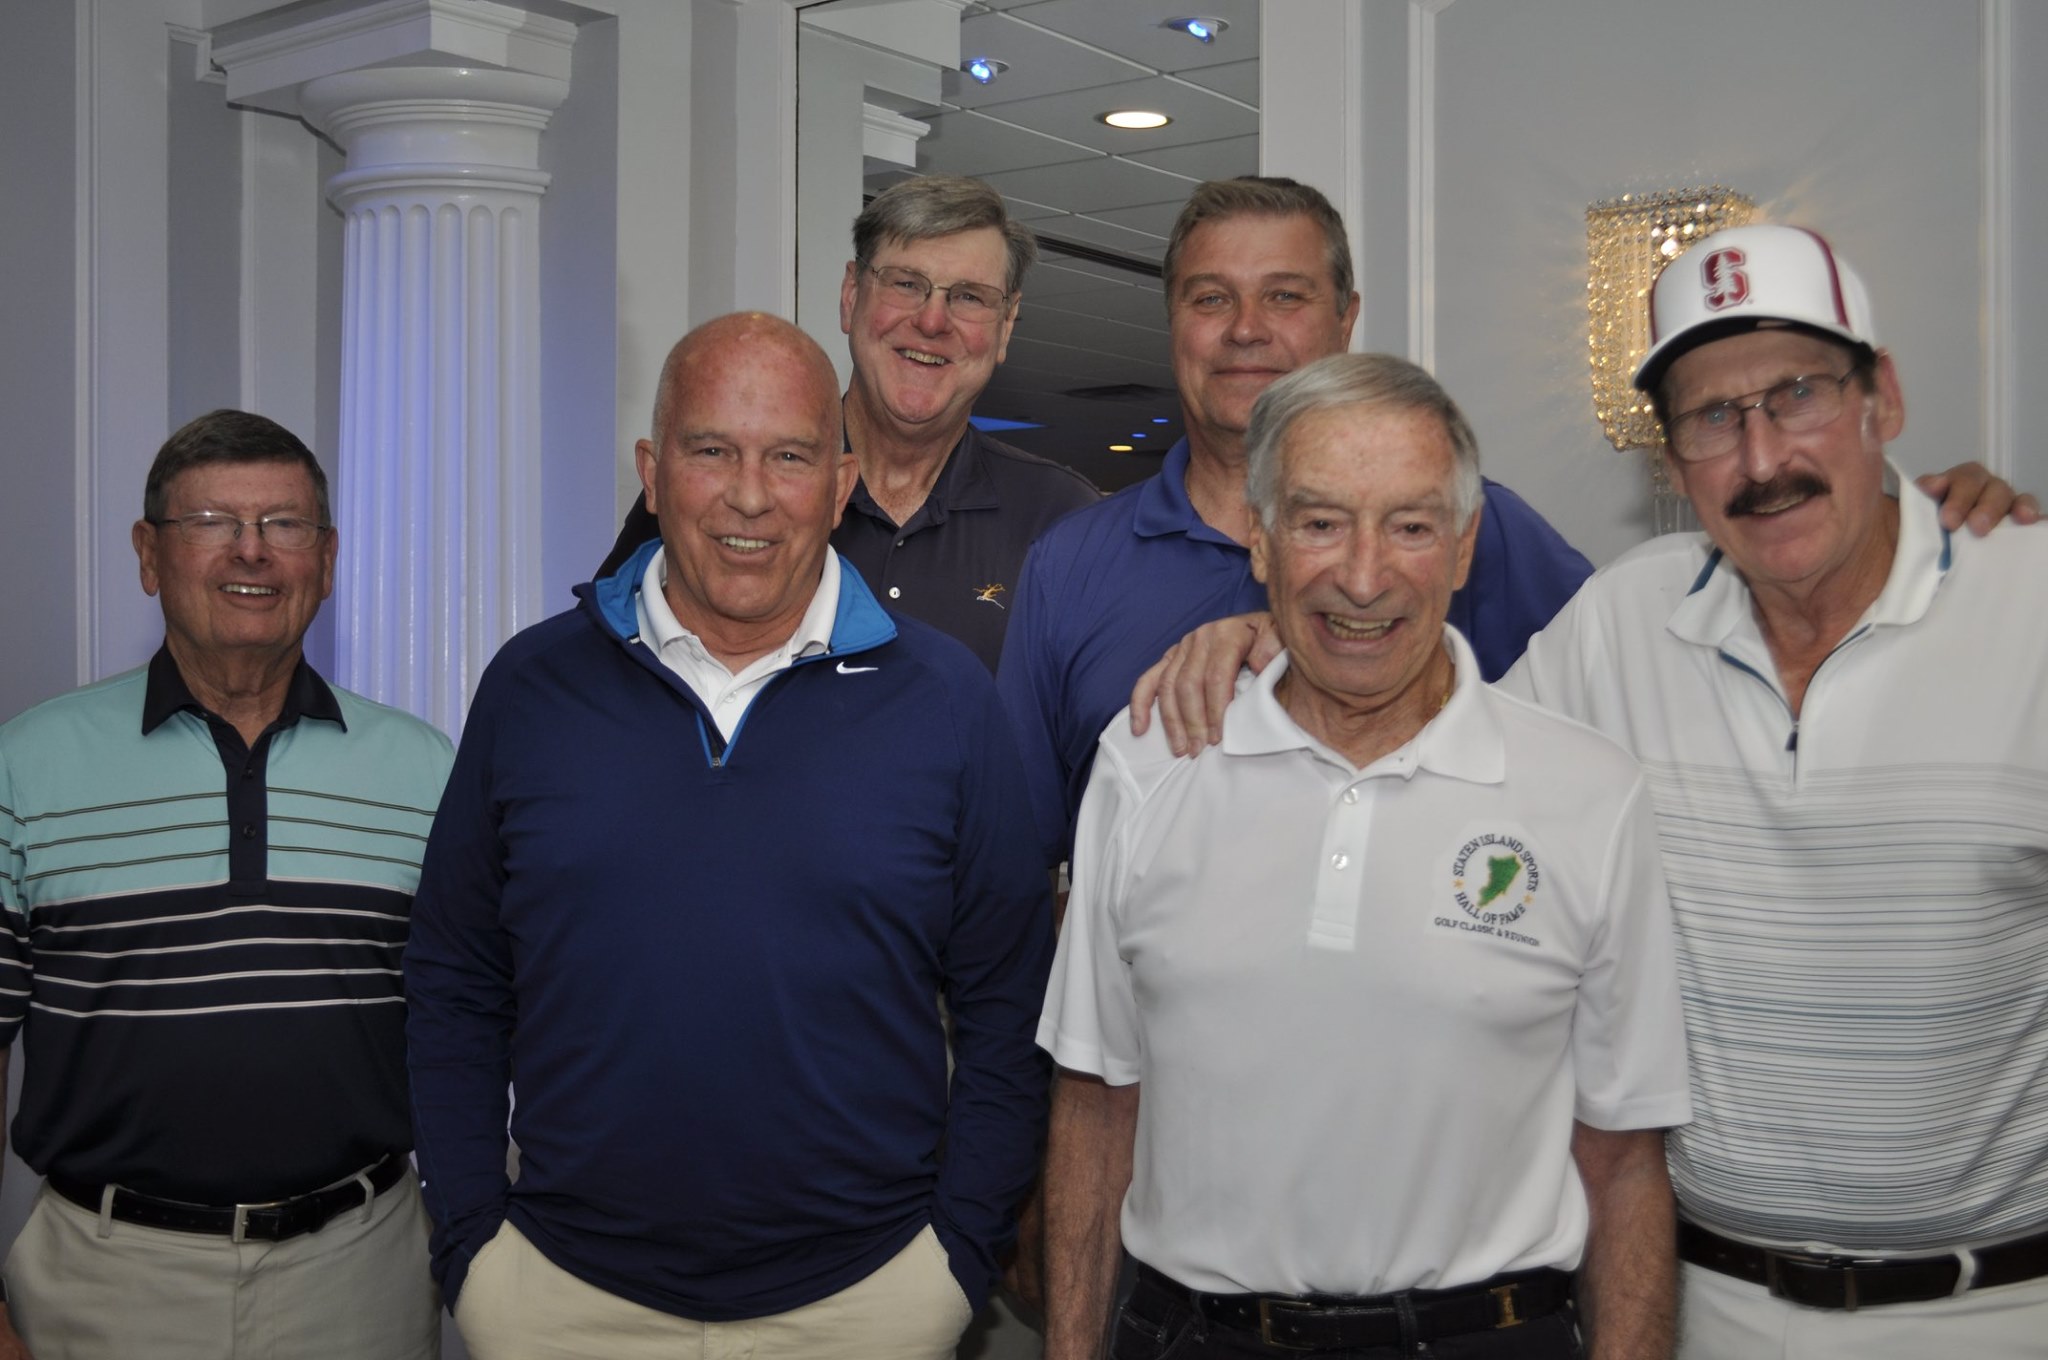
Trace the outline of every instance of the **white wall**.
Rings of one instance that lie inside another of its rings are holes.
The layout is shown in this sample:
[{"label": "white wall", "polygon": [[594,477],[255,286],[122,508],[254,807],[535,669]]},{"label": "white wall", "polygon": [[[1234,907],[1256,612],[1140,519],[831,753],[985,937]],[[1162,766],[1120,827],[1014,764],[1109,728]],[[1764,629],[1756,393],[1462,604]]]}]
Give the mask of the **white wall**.
[{"label": "white wall", "polygon": [[[1897,354],[1909,404],[1908,430],[1892,452],[1912,472],[1985,455],[1985,106],[1988,69],[1978,0],[1801,0],[1722,0],[1711,7],[1625,0],[1454,0],[1429,19],[1426,6],[1409,6],[1408,33],[1433,23],[1433,59],[1412,63],[1405,87],[1368,100],[1368,118],[1417,130],[1407,97],[1419,80],[1426,100],[1414,148],[1433,165],[1433,191],[1409,202],[1418,225],[1404,263],[1422,282],[1436,370],[1473,419],[1490,473],[1518,489],[1597,562],[1610,558],[1649,533],[1645,481],[1637,463],[1607,446],[1592,416],[1586,357],[1584,208],[1619,193],[1721,182],[1753,195],[1766,216],[1821,228],[1867,276],[1882,336]],[[2042,21],[2033,17],[2021,26],[2042,58]],[[1383,58],[1394,37],[1383,22],[1369,58]],[[2039,305],[2016,308],[2018,318],[2039,318]],[[1386,253],[1372,252],[1369,266],[1387,269]],[[2026,481],[2044,485],[2038,458]]]},{"label": "white wall", "polygon": [[9,7],[7,28],[11,70],[0,88],[0,180],[7,188],[7,210],[0,214],[0,260],[5,262],[7,301],[0,312],[0,476],[0,646],[0,721],[77,683],[74,572],[76,501],[73,458],[74,274],[73,197],[74,0],[20,0]]}]

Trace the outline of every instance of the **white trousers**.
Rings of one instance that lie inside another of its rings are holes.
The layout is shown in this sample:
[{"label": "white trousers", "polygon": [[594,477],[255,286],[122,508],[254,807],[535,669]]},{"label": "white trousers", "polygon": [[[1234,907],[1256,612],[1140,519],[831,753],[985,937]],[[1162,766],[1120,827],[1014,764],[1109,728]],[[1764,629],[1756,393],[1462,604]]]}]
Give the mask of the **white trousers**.
[{"label": "white trousers", "polygon": [[428,1220],[411,1172],[375,1199],[367,1217],[345,1211],[318,1231],[275,1243],[163,1230],[111,1220],[103,1237],[100,1218],[45,1187],[5,1262],[12,1322],[37,1360],[433,1360],[439,1353],[438,1296],[427,1267]]},{"label": "white trousers", "polygon": [[1765,1288],[1687,1263],[1681,1267],[1680,1360],[1959,1360],[2038,1360],[2048,1353],[2048,1277],[1923,1303],[1889,1304],[1850,1311],[1806,1307],[1772,1297]]},{"label": "white trousers", "polygon": [[475,1256],[457,1299],[455,1319],[472,1360],[819,1360],[948,1360],[970,1316],[967,1300],[949,1270],[945,1250],[928,1225],[897,1255],[866,1278],[829,1297],[780,1314],[736,1322],[705,1322],[686,1319],[627,1300],[590,1284],[554,1265],[508,1221]]}]

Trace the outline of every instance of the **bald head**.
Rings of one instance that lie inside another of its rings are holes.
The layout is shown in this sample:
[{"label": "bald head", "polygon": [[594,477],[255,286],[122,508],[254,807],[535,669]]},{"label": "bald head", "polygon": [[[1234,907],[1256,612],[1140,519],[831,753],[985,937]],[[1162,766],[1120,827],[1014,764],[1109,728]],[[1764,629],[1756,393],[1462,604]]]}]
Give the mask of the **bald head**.
[{"label": "bald head", "polygon": [[671,348],[660,373],[651,431],[652,442],[659,448],[671,432],[684,385],[729,366],[735,360],[760,358],[791,365],[792,375],[809,376],[824,405],[828,406],[835,440],[839,437],[838,375],[823,349],[795,324],[761,312],[741,312],[721,316],[690,331]]}]

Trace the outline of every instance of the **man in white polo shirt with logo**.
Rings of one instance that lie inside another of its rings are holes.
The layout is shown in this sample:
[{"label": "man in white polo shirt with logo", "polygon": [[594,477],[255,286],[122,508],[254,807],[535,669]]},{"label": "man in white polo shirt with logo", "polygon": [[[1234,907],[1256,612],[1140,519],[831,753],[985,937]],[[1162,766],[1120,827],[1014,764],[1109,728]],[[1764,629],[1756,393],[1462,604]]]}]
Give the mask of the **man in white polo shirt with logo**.
[{"label": "man in white polo shirt with logo", "polygon": [[1668,266],[1653,292],[1656,343],[1636,377],[1666,423],[1671,471],[1706,532],[1657,539],[1596,575],[1502,684],[1601,729],[1642,759],[1662,822],[1695,1071],[1696,1120],[1672,1138],[1672,1172],[1681,1208],[1686,1357],[1868,1360],[2040,1356],[2048,1341],[2048,719],[2048,527],[2008,526],[1984,539],[1948,532],[1883,454],[1905,423],[1901,379],[1878,341],[1863,284],[1816,233],[1760,224],[1717,233]]},{"label": "man in white polo shirt with logo", "polygon": [[1111,1325],[1116,1360],[1303,1354],[1481,1360],[1577,1357],[1582,1319],[1595,1357],[1660,1357],[1670,1352],[1675,1268],[1662,1130],[1689,1116],[1670,926],[1648,796],[1634,762],[1599,736],[1486,688],[1467,642],[1443,620],[1470,562],[1481,494],[1475,440],[1458,409],[1425,372],[1391,356],[1334,355],[1276,381],[1257,403],[1248,434],[1252,561],[1287,649],[1283,660],[1244,682],[1217,747],[1188,760],[1112,721],[1080,811],[1071,902],[1038,1036],[1060,1065],[1047,1170],[1048,1360],[1097,1355],[1122,1245],[1137,1259],[1135,1288]]}]

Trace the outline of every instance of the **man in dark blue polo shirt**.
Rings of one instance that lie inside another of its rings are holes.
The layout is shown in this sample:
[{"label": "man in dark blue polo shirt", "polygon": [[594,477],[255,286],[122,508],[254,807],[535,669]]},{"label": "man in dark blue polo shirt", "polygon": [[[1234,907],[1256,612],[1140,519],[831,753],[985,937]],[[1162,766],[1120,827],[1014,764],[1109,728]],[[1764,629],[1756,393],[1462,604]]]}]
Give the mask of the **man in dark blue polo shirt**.
[{"label": "man in dark blue polo shirt", "polygon": [[[842,404],[847,445],[856,455],[861,476],[830,542],[858,570],[886,607],[931,624],[967,644],[992,672],[998,664],[1021,563],[1031,542],[1055,520],[1099,497],[1081,474],[990,438],[968,425],[972,408],[1003,359],[1021,299],[1021,280],[1037,251],[1029,229],[1009,219],[1001,196],[977,179],[931,176],[902,182],[876,197],[853,223],[854,254],[842,284],[840,323],[848,338],[854,372]],[[643,499],[631,510],[600,576],[611,573],[658,531]]]},{"label": "man in dark blue polo shirt", "polygon": [[[1072,823],[1103,727],[1128,703],[1137,677],[1189,631],[1213,620],[1266,608],[1264,588],[1252,578],[1247,542],[1252,513],[1246,501],[1244,438],[1252,403],[1277,377],[1347,347],[1360,309],[1343,222],[1321,192],[1288,179],[1249,177],[1201,184],[1175,224],[1164,261],[1173,359],[1188,435],[1171,450],[1159,474],[1067,519],[1043,536],[1025,562],[999,684],[1017,733],[1050,863],[1066,858]],[[1452,599],[1448,620],[1469,639],[1487,680],[1499,677],[1591,572],[1590,564],[1516,494],[1488,480],[1469,580]]]}]

